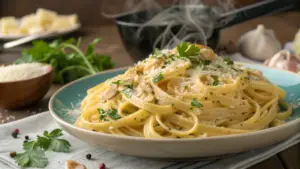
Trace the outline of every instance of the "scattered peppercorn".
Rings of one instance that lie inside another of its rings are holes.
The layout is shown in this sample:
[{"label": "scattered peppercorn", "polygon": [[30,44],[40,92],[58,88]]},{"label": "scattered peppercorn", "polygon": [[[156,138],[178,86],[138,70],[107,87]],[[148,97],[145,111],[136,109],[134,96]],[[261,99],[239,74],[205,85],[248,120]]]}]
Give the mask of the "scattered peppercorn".
[{"label": "scattered peppercorn", "polygon": [[25,138],[27,140],[29,140],[29,136],[26,135]]},{"label": "scattered peppercorn", "polygon": [[14,132],[13,131],[12,136],[13,138],[17,138],[18,134]]},{"label": "scattered peppercorn", "polygon": [[104,163],[100,163],[99,165],[99,169],[105,169],[106,167]]},{"label": "scattered peppercorn", "polygon": [[12,132],[19,134],[19,129],[14,129],[14,131]]},{"label": "scattered peppercorn", "polygon": [[86,157],[88,160],[91,160],[92,156],[91,154],[87,154]]},{"label": "scattered peppercorn", "polygon": [[19,133],[19,129],[14,129],[12,133],[12,137],[14,138],[17,138]]},{"label": "scattered peppercorn", "polygon": [[13,158],[15,157],[17,153],[15,152],[10,152],[10,157]]}]

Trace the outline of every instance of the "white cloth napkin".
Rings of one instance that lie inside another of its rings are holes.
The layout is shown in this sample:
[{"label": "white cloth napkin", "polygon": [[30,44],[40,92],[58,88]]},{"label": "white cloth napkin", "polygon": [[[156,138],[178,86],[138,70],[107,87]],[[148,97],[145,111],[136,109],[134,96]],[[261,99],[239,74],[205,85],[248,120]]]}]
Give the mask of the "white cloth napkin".
[{"label": "white cloth napkin", "polygon": [[[285,141],[276,145],[243,153],[223,159],[219,160],[199,162],[182,162],[158,161],[123,155],[105,150],[104,148],[91,146],[64,132],[64,138],[68,140],[72,145],[70,153],[56,153],[46,152],[46,156],[48,157],[49,163],[46,169],[64,169],[65,161],[68,160],[74,160],[84,165],[89,169],[97,169],[100,163],[105,163],[108,169],[161,169],[205,169],[242,169],[247,168],[264,160],[287,148],[292,146],[300,142],[300,133]],[[22,145],[25,135],[27,135],[31,138],[35,138],[38,135],[42,135],[43,131],[46,130],[50,131],[59,127],[52,118],[49,112],[39,114],[17,121],[6,124],[0,125],[0,169],[17,169],[21,168],[17,166],[14,161],[8,154],[13,151],[22,152]],[[17,139],[12,138],[11,134],[14,128],[20,129],[20,137]],[[92,154],[93,160],[88,160],[84,157],[89,153]]]}]

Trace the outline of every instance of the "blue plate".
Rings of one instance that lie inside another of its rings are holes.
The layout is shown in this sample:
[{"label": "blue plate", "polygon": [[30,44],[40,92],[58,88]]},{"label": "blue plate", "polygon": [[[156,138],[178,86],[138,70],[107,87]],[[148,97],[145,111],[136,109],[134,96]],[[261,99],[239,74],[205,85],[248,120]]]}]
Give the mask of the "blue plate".
[{"label": "blue plate", "polygon": [[[220,136],[204,138],[182,139],[148,139],[135,137],[111,135],[107,134],[94,132],[79,128],[73,125],[80,113],[79,107],[81,102],[86,95],[86,90],[112,77],[125,72],[126,68],[122,68],[104,72],[77,80],[63,87],[53,95],[49,103],[49,108],[51,113],[54,118],[63,129],[78,138],[89,143],[100,145],[112,151],[130,155],[154,158],[192,158],[218,156],[240,152],[271,145],[288,138],[299,132],[300,120],[300,108],[296,108],[286,124],[279,126],[254,132],[236,135]],[[290,72],[266,67],[261,65],[248,64],[243,65],[262,71],[264,76],[268,78],[271,82],[280,86],[288,93],[286,99],[290,104],[300,105],[300,76]],[[260,140],[258,141],[250,141],[252,140]],[[217,149],[214,147],[218,145]]]},{"label": "blue plate", "polygon": [[[69,123],[72,124],[75,122],[77,113],[70,115],[69,111],[75,109],[79,109],[81,101],[86,95],[86,90],[100,83],[105,81],[107,79],[123,73],[125,72],[126,68],[120,68],[122,69],[117,69],[105,72],[95,75],[80,79],[67,85],[53,96],[51,104],[48,106],[52,107],[56,114]],[[264,76],[268,78],[271,82],[280,86],[287,92],[286,99],[289,103],[296,104],[300,104],[300,76],[296,74],[287,71],[283,71],[278,69],[274,69],[259,65],[251,64],[244,64],[251,68],[253,68],[262,71]],[[289,120],[292,120],[300,117],[300,108],[296,108],[298,109],[294,109],[293,114]]]}]

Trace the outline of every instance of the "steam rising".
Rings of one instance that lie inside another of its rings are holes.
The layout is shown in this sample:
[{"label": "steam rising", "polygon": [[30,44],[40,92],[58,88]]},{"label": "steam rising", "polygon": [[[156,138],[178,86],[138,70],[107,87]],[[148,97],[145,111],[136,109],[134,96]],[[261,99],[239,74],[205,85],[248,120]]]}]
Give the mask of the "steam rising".
[{"label": "steam rising", "polygon": [[[136,15],[134,20],[130,21],[128,24],[138,25],[139,28],[136,34],[137,38],[141,38],[142,31],[147,27],[151,26],[155,27],[165,25],[165,29],[156,39],[153,45],[153,48],[172,48],[182,41],[196,42],[207,46],[207,41],[212,35],[215,28],[221,27],[233,18],[233,15],[222,19],[218,18],[223,14],[233,9],[233,0],[214,0],[216,1],[208,0],[163,0],[124,0],[123,8],[116,9],[114,4],[110,4],[107,0],[103,6],[103,15],[111,18],[115,18],[130,14],[133,15],[140,11],[146,11],[147,17],[146,18],[138,18],[141,16]],[[170,29],[180,26],[180,29],[175,33]],[[156,11],[154,15],[152,11]],[[208,3],[213,2],[215,3]]]}]

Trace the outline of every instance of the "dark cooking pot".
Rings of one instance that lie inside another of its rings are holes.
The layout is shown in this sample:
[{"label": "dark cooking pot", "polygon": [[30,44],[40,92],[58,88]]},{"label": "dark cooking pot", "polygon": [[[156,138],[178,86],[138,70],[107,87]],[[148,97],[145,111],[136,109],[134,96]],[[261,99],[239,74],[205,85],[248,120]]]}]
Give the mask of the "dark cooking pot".
[{"label": "dark cooking pot", "polygon": [[[146,11],[142,11],[131,13],[117,17],[116,22],[122,41],[126,49],[135,61],[141,60],[149,55],[153,50],[153,48],[159,48],[160,44],[158,42],[157,46],[154,46],[154,43],[157,37],[162,34],[167,27],[169,23],[163,23],[155,26],[149,25],[144,25],[139,37],[137,37],[137,33],[140,29],[143,24],[154,16],[160,11],[156,10]],[[207,40],[207,45],[213,49],[217,48],[219,37],[219,33],[220,29],[260,16],[271,13],[288,10],[294,8],[294,0],[266,0],[259,3],[241,8],[221,15],[213,18],[217,21],[229,16],[236,16],[230,21],[221,27],[216,27],[213,32],[211,36]],[[171,28],[171,32],[175,34],[179,31],[182,25],[176,25]],[[196,38],[194,39],[189,39],[194,43],[201,43],[201,40]],[[183,6],[178,6],[177,9],[183,8]],[[197,6],[192,7],[197,9]],[[213,8],[212,6],[207,8]]]}]

